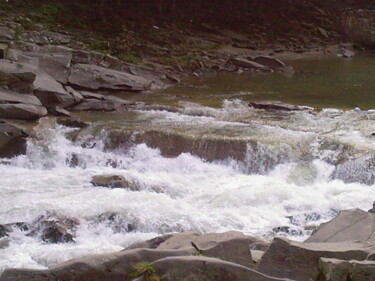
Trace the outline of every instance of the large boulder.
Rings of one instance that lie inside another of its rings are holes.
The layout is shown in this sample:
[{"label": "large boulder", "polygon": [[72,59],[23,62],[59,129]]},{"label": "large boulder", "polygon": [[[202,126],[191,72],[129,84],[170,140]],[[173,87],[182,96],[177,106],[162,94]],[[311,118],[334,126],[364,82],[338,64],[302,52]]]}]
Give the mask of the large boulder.
[{"label": "large boulder", "polygon": [[319,273],[319,260],[321,257],[334,258],[345,260],[349,260],[353,259],[358,260],[365,260],[371,253],[375,252],[375,248],[371,244],[353,243],[346,242],[344,243],[303,243],[290,241],[285,238],[274,238],[274,239],[267,251],[263,255],[258,267],[259,271],[268,275],[283,278],[288,278],[300,281],[307,281],[316,280]]},{"label": "large boulder", "polygon": [[94,65],[84,64],[77,64],[70,68],[70,73],[68,79],[69,83],[78,87],[94,90],[111,90],[134,91],[139,91],[146,90],[152,85],[152,81],[144,78],[123,72],[118,71],[109,69]]},{"label": "large boulder", "polygon": [[26,154],[26,145],[28,134],[23,130],[17,127],[10,124],[3,122],[5,121],[0,121],[0,158],[4,157],[9,158],[22,154]]},{"label": "large boulder", "polygon": [[375,214],[363,211],[359,209],[352,210],[347,210],[341,211],[337,217],[330,221],[326,223],[321,224],[317,230],[304,242],[309,243],[314,243],[312,242],[325,243],[348,242],[350,241],[367,243],[365,242],[374,243],[375,241]]},{"label": "large boulder", "polygon": [[196,280],[213,281],[270,281],[285,280],[287,279],[274,278],[266,275],[241,265],[214,258],[199,256],[186,256],[182,257],[169,257],[158,260],[152,263],[156,272],[161,278],[161,280],[168,281],[173,281],[177,280],[182,281],[192,281]]},{"label": "large boulder", "polygon": [[25,44],[20,48],[24,49],[22,51],[18,49],[11,49],[8,53],[7,59],[19,62],[29,63],[38,67],[38,69],[42,70],[50,76],[59,82],[65,84],[67,83],[68,77],[69,67],[71,66],[72,54],[73,50],[67,47],[63,46],[48,45],[44,46],[38,46],[34,44]]},{"label": "large boulder", "polygon": [[255,62],[268,67],[271,69],[276,70],[280,69],[286,66],[285,63],[278,59],[268,56],[258,56],[253,59]]},{"label": "large boulder", "polygon": [[47,74],[41,71],[39,71],[34,84],[34,93],[39,99],[45,107],[50,108],[55,108],[56,106],[60,106],[64,108],[68,107],[72,105],[76,102],[73,96],[66,91],[60,83],[53,78]]},{"label": "large boulder", "polygon": [[320,271],[319,281],[346,281],[350,280],[357,281],[364,281],[375,280],[375,261],[363,261],[349,260],[351,261],[344,260],[325,258],[321,258],[319,263]]},{"label": "large boulder", "polygon": [[129,247],[129,249],[140,248],[155,248],[159,250],[175,250],[188,249],[193,247],[203,255],[218,258],[235,263],[248,267],[253,267],[254,265],[251,253],[251,245],[260,241],[259,239],[247,236],[240,232],[234,231],[229,231],[231,232],[219,233],[200,234],[198,233],[179,233],[155,238],[151,240],[134,244]]},{"label": "large boulder", "polygon": [[131,280],[130,276],[134,271],[133,266],[141,262],[152,262],[166,257],[191,255],[197,253],[193,250],[175,251],[165,251],[145,249],[138,249],[108,254],[95,255],[69,261],[47,270],[10,269],[5,270],[0,277],[0,281],[28,281],[32,280],[45,281],[70,280],[79,281],[118,281]]},{"label": "large boulder", "polygon": [[40,100],[36,97],[32,95],[26,94],[20,94],[12,91],[8,91],[0,89],[0,104],[13,103],[22,103],[34,105],[38,106],[42,106]]},{"label": "large boulder", "polygon": [[12,62],[8,60],[0,60],[0,86],[4,87],[5,86],[18,92],[26,92],[31,93],[33,90],[33,84],[36,78],[37,68],[29,64]]}]

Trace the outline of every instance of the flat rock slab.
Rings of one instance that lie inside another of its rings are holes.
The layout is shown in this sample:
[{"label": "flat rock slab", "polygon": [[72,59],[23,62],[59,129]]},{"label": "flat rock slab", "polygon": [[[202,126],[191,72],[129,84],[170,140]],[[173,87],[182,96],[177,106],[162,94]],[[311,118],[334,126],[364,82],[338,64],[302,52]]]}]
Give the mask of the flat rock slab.
[{"label": "flat rock slab", "polygon": [[213,257],[220,258],[224,260],[240,264],[249,267],[253,267],[254,265],[250,249],[252,244],[261,241],[258,239],[253,237],[247,236],[240,232],[234,231],[229,231],[231,232],[201,234],[192,232],[190,233],[180,233],[159,237],[143,242],[133,244],[128,248],[155,248],[161,250],[174,250],[187,249],[193,246],[203,255]]},{"label": "flat rock slab", "polygon": [[37,69],[33,66],[29,64],[23,63],[18,63],[12,62],[8,60],[0,60],[0,85],[4,85],[15,91],[31,93],[33,90],[33,83],[36,78]]},{"label": "flat rock slab", "polygon": [[30,104],[18,103],[16,104],[0,104],[0,118],[11,119],[28,120],[32,120],[37,119],[44,116],[48,113],[46,108],[42,106],[38,106]]},{"label": "flat rock slab", "polygon": [[353,210],[349,210],[341,211],[339,215],[331,221],[324,223],[320,225],[315,233],[304,242],[309,243],[316,242],[320,243],[325,242],[331,243],[340,242],[346,242],[350,241],[361,242],[368,242],[375,243],[375,214],[363,211],[359,209],[355,209]]},{"label": "flat rock slab", "polygon": [[296,242],[283,238],[275,238],[267,251],[263,255],[258,267],[259,271],[271,276],[294,279],[300,281],[305,281],[316,280],[319,272],[319,259],[323,257],[347,260],[353,259],[358,260],[365,260],[371,253],[375,252],[375,248],[372,244],[354,243],[304,243]]},{"label": "flat rock slab", "polygon": [[147,79],[123,72],[105,68],[98,66],[86,64],[77,64],[70,68],[70,74],[67,81],[71,84],[82,88],[94,90],[103,90],[107,89],[112,90],[118,90],[139,91],[146,90],[152,85],[152,81]]},{"label": "flat rock slab", "polygon": [[0,89],[0,104],[7,103],[22,103],[34,105],[38,106],[42,106],[40,100],[36,97],[32,95],[26,94],[20,94],[15,92],[9,91],[7,91]]},{"label": "flat rock slab", "polygon": [[275,281],[288,280],[284,279],[271,277],[246,267],[233,263],[214,258],[198,256],[187,256],[185,257],[169,257],[158,260],[152,263],[158,275],[165,281],[191,281],[195,280],[214,281]]},{"label": "flat rock slab", "polygon": [[0,277],[0,281],[28,281],[32,280],[45,281],[69,280],[80,281],[117,281],[132,280],[129,276],[133,271],[133,266],[138,263],[143,262],[152,262],[166,257],[190,255],[197,253],[193,250],[178,251],[165,251],[145,249],[132,250],[100,255],[89,256],[81,259],[74,259],[47,270],[10,269],[5,270]]}]

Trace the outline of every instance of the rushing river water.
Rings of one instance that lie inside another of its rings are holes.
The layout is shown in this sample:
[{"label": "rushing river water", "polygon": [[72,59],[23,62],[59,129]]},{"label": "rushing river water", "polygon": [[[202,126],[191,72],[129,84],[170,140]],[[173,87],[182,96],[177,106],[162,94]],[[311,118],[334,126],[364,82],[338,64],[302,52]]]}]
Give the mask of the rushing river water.
[{"label": "rushing river water", "polygon": [[[48,211],[78,219],[79,225],[74,243],[48,244],[16,228],[9,236],[9,245],[0,250],[0,269],[11,267],[44,268],[69,259],[89,254],[118,251],[135,241],[151,238],[161,234],[180,231],[218,232],[235,230],[269,239],[275,235],[283,235],[296,240],[303,240],[311,233],[311,226],[332,219],[341,209],[356,208],[369,209],[375,199],[375,136],[375,111],[354,109],[349,110],[325,109],[320,111],[268,112],[247,107],[247,100],[264,98],[322,107],[351,108],[361,106],[369,110],[374,104],[374,85],[369,85],[375,71],[374,59],[360,57],[354,60],[310,61],[294,62],[298,74],[292,78],[277,76],[238,76],[209,78],[199,81],[194,88],[172,88],[165,93],[133,98],[146,101],[150,104],[131,111],[115,113],[83,113],[79,115],[82,120],[93,122],[91,126],[81,131],[56,125],[53,118],[44,118],[34,130],[37,137],[29,140],[27,154],[10,160],[3,160],[0,166],[0,223],[31,222]],[[111,174],[121,175],[138,187],[139,191],[95,187],[90,183],[92,175]],[[289,233],[276,233],[273,229],[280,226],[289,226]]]}]

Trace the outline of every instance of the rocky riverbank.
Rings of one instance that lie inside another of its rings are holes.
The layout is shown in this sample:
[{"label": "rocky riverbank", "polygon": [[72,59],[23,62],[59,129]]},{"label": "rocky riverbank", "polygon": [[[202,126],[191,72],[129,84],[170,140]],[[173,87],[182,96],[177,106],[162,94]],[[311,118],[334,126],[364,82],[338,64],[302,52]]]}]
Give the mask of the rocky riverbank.
[{"label": "rocky riverbank", "polygon": [[304,243],[291,241],[285,238],[275,238],[270,242],[234,231],[223,233],[202,234],[198,233],[181,233],[165,235],[146,241],[135,243],[122,251],[110,254],[95,255],[69,261],[46,270],[8,269],[0,277],[0,281],[14,281],[43,280],[47,281],[64,280],[169,280],[173,281],[178,280],[246,281],[261,280],[268,281],[273,280],[320,281],[369,281],[375,279],[375,264],[372,259],[375,254],[374,241],[375,234],[374,229],[375,215],[372,209],[368,212],[357,209],[342,211],[334,220],[321,225]]}]

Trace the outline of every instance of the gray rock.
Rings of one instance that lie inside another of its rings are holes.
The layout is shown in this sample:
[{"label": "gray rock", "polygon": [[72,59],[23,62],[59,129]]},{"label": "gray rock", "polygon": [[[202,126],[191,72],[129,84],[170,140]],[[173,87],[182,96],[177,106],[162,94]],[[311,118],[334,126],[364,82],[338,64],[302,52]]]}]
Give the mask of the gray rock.
[{"label": "gray rock", "polygon": [[358,209],[352,210],[345,210],[341,212],[337,217],[330,221],[322,224],[318,227],[317,231],[312,234],[313,235],[304,242],[309,243],[317,242],[320,243],[324,242],[324,243],[347,242],[351,241],[360,242],[368,242],[375,243],[375,214],[363,211]]},{"label": "gray rock", "polygon": [[329,281],[345,281],[349,280],[358,281],[366,281],[375,280],[375,261],[365,261],[349,260],[351,261],[334,259],[325,258],[321,258],[319,262],[320,274],[320,280]]},{"label": "gray rock", "polygon": [[71,110],[76,111],[116,111],[126,109],[126,104],[116,102],[109,100],[88,99],[84,99],[81,103],[72,107]]},{"label": "gray rock", "polygon": [[65,88],[68,93],[73,96],[75,103],[76,104],[77,104],[84,100],[84,98],[82,94],[78,91],[69,86],[66,86]]},{"label": "gray rock", "polygon": [[78,128],[84,128],[89,126],[89,124],[81,121],[77,119],[70,117],[58,117],[56,121],[57,124],[62,125],[67,127]]},{"label": "gray rock", "polygon": [[0,157],[11,158],[18,155],[26,153],[26,145],[28,134],[23,130],[17,127],[10,124],[3,122],[5,121],[0,121]]},{"label": "gray rock", "polygon": [[9,103],[22,103],[34,105],[38,106],[42,106],[42,105],[38,98],[32,95],[26,94],[20,94],[15,92],[9,91],[7,91],[0,89],[0,104]]},{"label": "gray rock", "polygon": [[258,267],[259,271],[272,276],[283,278],[288,278],[300,281],[305,281],[316,280],[319,273],[319,259],[323,257],[332,258],[336,258],[346,260],[354,259],[358,260],[362,260],[366,259],[368,255],[375,251],[374,246],[360,243],[351,243],[347,242],[343,243],[303,243],[290,241],[284,238],[274,238],[274,239],[268,250],[263,255]]},{"label": "gray rock", "polygon": [[69,261],[47,270],[10,269],[5,270],[0,277],[0,281],[28,281],[32,280],[45,281],[67,280],[82,281],[121,281],[130,279],[129,274],[133,273],[133,266],[141,262],[152,262],[166,257],[190,255],[197,253],[193,250],[181,251],[164,251],[144,249],[138,249],[108,254],[88,256],[84,258],[71,260]]},{"label": "gray rock", "polygon": [[349,58],[350,58],[354,56],[355,54],[353,51],[347,50],[346,49],[344,50],[342,55],[344,56],[342,57]]},{"label": "gray rock", "polygon": [[53,114],[54,116],[65,117],[69,117],[71,116],[70,112],[63,108],[59,106],[57,106],[49,108],[49,113]]},{"label": "gray rock", "polygon": [[0,86],[5,86],[18,92],[26,92],[31,93],[33,89],[33,83],[36,78],[37,69],[33,66],[29,64],[21,63],[15,63],[8,60],[0,60]]},{"label": "gray rock", "polygon": [[42,106],[38,106],[30,104],[18,103],[16,104],[0,104],[0,118],[9,119],[30,120],[37,119],[44,116],[48,113],[46,108]]},{"label": "gray rock", "polygon": [[113,90],[118,90],[139,91],[146,90],[152,85],[152,81],[147,79],[130,74],[101,67],[93,65],[83,64],[78,64],[73,66],[70,70],[70,74],[68,78],[68,82],[73,85],[83,88],[94,90],[106,89]]},{"label": "gray rock", "polygon": [[249,268],[233,263],[214,258],[198,256],[186,256],[184,257],[169,257],[158,260],[152,263],[157,273],[161,278],[162,280],[169,281],[173,281],[177,280],[182,281],[192,281],[196,280],[213,281],[268,281],[285,280],[287,279],[282,279],[270,277]]},{"label": "gray rock", "polygon": [[139,190],[139,187],[134,183],[133,182],[126,179],[122,176],[116,175],[95,175],[97,176],[93,176],[91,182],[94,186],[98,186],[114,188],[126,188],[135,191]]},{"label": "gray rock", "polygon": [[72,41],[71,40],[70,36],[59,33],[49,31],[45,30],[47,31],[37,31],[23,32],[20,37],[22,37],[20,39],[25,42],[33,43],[39,45],[64,45],[68,44]]},{"label": "gray rock", "polygon": [[5,42],[13,40],[13,39],[15,35],[15,31],[12,29],[8,27],[2,26],[0,26],[0,42]]},{"label": "gray rock", "polygon": [[218,258],[245,266],[250,267],[254,266],[251,254],[250,248],[252,244],[260,241],[259,239],[252,237],[246,236],[240,232],[234,231],[229,231],[231,232],[219,233],[200,234],[198,233],[180,233],[164,236],[147,241],[134,244],[128,248],[133,249],[138,247],[155,248],[161,250],[168,250],[187,249],[193,246],[202,254],[204,255]]},{"label": "gray rock", "polygon": [[268,56],[258,56],[253,59],[255,62],[268,67],[275,70],[282,68],[286,66],[285,63],[278,59]]},{"label": "gray rock", "polygon": [[58,83],[55,79],[43,72],[39,72],[34,83],[34,93],[39,99],[45,107],[49,108],[53,108],[56,106],[60,106],[64,108],[71,106],[75,103],[74,97],[65,90],[60,83]]}]

